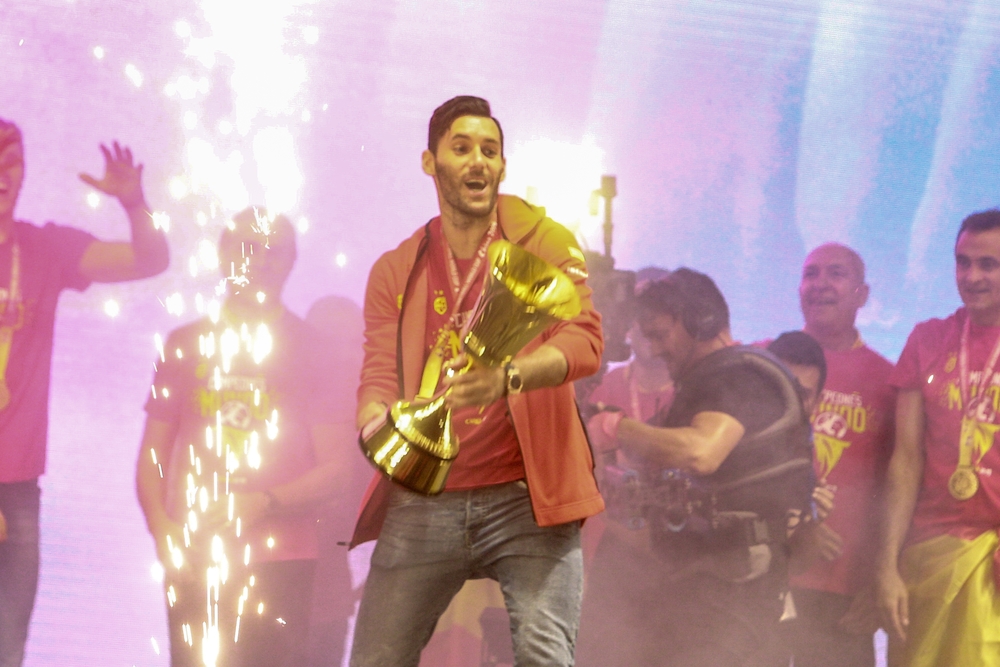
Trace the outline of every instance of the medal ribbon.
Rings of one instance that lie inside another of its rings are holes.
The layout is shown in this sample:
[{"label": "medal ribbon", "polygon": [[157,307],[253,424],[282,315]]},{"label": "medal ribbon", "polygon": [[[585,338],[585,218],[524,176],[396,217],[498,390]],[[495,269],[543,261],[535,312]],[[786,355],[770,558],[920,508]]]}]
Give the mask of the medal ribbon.
[{"label": "medal ribbon", "polygon": [[490,245],[495,239],[497,231],[497,222],[493,221],[484,236],[474,256],[474,262],[462,281],[455,256],[442,230],[442,241],[452,298],[451,313],[436,342],[434,348],[429,355],[422,375],[420,388],[417,395],[417,399],[431,399],[436,391],[444,361],[445,349],[452,333],[457,327],[462,304],[474,283],[481,278],[480,273]]},{"label": "medal ribbon", "polygon": [[633,367],[634,361],[627,367],[627,375],[629,384],[631,408],[632,414],[630,416],[633,420],[644,421],[642,417],[638,383]]},{"label": "medal ribbon", "polygon": [[11,276],[7,298],[3,306],[3,310],[0,314],[0,410],[5,409],[10,402],[11,394],[6,382],[6,375],[13,338],[14,331],[22,325],[20,285],[20,246],[15,240],[12,247],[11,270]]},{"label": "medal ribbon", "polygon": [[497,223],[493,220],[475,255],[475,259],[462,285],[456,259],[452,250],[442,231],[442,237],[454,301],[449,326],[454,326],[462,303],[467,295],[480,270],[487,253],[489,245],[493,242],[497,228]]},{"label": "medal ribbon", "polygon": [[969,350],[969,340],[971,324],[971,319],[967,314],[962,330],[958,362],[959,368],[960,389],[962,398],[964,415],[960,440],[959,459],[957,469],[971,469],[975,435],[979,423],[976,414],[979,403],[986,400],[985,390],[993,375],[1000,356],[1000,336],[998,336],[978,383],[974,395],[970,393]]}]

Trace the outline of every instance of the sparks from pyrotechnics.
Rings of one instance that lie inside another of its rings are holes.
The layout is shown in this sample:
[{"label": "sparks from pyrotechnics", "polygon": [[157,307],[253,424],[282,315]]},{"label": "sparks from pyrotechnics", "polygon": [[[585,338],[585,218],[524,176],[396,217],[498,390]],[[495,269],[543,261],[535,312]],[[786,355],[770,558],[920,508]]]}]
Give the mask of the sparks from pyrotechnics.
[{"label": "sparks from pyrotechnics", "polygon": [[[176,105],[178,129],[185,134],[184,171],[172,173],[161,187],[168,193],[172,206],[184,209],[173,226],[166,213],[154,214],[154,224],[160,229],[180,228],[178,243],[192,248],[183,265],[192,279],[203,280],[221,270],[226,277],[214,290],[206,284],[194,295],[176,292],[162,299],[167,313],[178,318],[189,312],[208,317],[212,327],[198,342],[198,350],[165,349],[162,337],[156,339],[157,365],[194,355],[207,370],[205,389],[220,391],[236,369],[262,363],[275,345],[266,324],[235,322],[222,303],[226,293],[252,288],[247,273],[254,249],[245,247],[242,261],[233,266],[221,266],[212,223],[225,219],[227,213],[244,209],[251,201],[245,177],[253,163],[268,211],[293,213],[304,181],[296,156],[296,128],[315,119],[303,94],[309,77],[300,45],[313,45],[323,39],[318,26],[302,26],[300,39],[285,27],[304,0],[285,0],[247,5],[237,0],[200,1],[202,20],[177,20],[173,27],[185,60],[159,90]],[[168,583],[170,570],[195,566],[190,560],[199,546],[202,552],[219,537],[219,545],[197,570],[206,580],[206,603],[199,615],[183,624],[184,641],[199,652],[206,667],[212,667],[239,636],[243,607],[256,609],[253,577],[239,598],[234,637],[219,637],[219,616],[230,612],[219,608],[219,588],[239,585],[234,579],[250,564],[251,555],[238,505],[230,487],[230,476],[241,466],[253,469],[267,464],[267,443],[277,437],[278,415],[261,398],[262,387],[253,387],[253,410],[271,412],[259,429],[236,442],[226,442],[224,420],[217,413],[206,428],[204,441],[188,443],[187,471],[182,502],[188,501],[182,535],[169,544]],[[232,108],[221,116],[206,100],[224,80],[232,91]],[[123,83],[148,90],[157,77],[144,77],[139,60],[126,64]],[[268,237],[273,219],[258,216],[256,231]],[[306,216],[298,216],[297,232],[304,234],[312,227]],[[255,290],[252,296],[263,305],[278,297]],[[170,462],[151,452],[159,476]],[[174,607],[179,591],[168,585],[167,602]],[[152,397],[168,398],[162,387],[153,386]],[[225,518],[222,526],[210,525],[209,517]],[[239,15],[240,31],[230,29],[234,17]],[[219,77],[219,67],[231,68],[231,75]],[[110,318],[117,314],[116,305],[105,309]],[[106,55],[94,48],[95,64]],[[193,220],[197,225],[180,225],[179,220]],[[338,266],[347,264],[343,252]],[[234,557],[225,550],[239,548]]]},{"label": "sparks from pyrotechnics", "polygon": [[[177,544],[168,536],[169,565],[178,570],[197,559],[185,557],[185,549],[192,549],[203,554],[208,544],[208,559],[204,564],[206,614],[204,619],[192,619],[184,625],[184,640],[193,647],[197,639],[201,641],[201,658],[206,667],[215,667],[228,641],[221,635],[220,620],[224,614],[235,613],[233,642],[238,641],[243,612],[254,584],[252,576],[243,587],[235,610],[220,609],[220,603],[224,604],[223,588],[240,585],[230,579],[238,573],[232,568],[227,543],[241,552],[243,571],[251,564],[251,545],[242,538],[242,523],[235,493],[230,486],[231,476],[243,465],[259,470],[265,458],[261,440],[273,441],[278,436],[278,412],[275,408],[264,422],[264,434],[254,429],[247,434],[227,428],[223,405],[219,405],[211,425],[206,426],[203,448],[188,445],[190,467],[186,477],[186,519],[183,526],[184,544]],[[273,340],[266,323],[235,322],[233,313],[220,307],[208,310],[213,329],[199,337],[198,353],[209,366],[210,385],[217,391],[229,385],[228,378],[235,369],[244,369],[250,365],[259,366],[272,352]],[[249,287],[249,273],[254,260],[253,245],[243,245],[240,261],[233,263],[228,274],[220,283],[219,295]],[[267,248],[273,220],[258,213],[253,232],[264,239],[263,248]],[[154,339],[159,362],[164,363],[167,357],[163,339],[158,333]],[[177,603],[177,592],[171,585],[167,591],[167,603],[172,607]],[[150,457],[162,478],[163,472],[155,450],[150,450]],[[260,407],[260,386],[252,388],[254,407]],[[167,399],[169,395],[167,387],[154,387],[153,391]],[[197,638],[193,629],[201,626],[202,636]],[[268,538],[266,547],[273,548],[275,540]],[[256,296],[261,303],[266,295],[259,291]],[[183,358],[178,348],[175,356]]]}]

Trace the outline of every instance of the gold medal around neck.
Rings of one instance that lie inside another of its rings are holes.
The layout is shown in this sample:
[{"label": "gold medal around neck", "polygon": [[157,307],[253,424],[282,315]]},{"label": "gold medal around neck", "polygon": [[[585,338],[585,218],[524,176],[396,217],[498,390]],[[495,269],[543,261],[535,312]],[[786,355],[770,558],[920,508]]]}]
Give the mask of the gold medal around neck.
[{"label": "gold medal around neck", "polygon": [[953,498],[960,501],[964,501],[973,497],[979,488],[979,479],[971,466],[959,466],[953,473],[949,479],[948,485],[948,489]]}]

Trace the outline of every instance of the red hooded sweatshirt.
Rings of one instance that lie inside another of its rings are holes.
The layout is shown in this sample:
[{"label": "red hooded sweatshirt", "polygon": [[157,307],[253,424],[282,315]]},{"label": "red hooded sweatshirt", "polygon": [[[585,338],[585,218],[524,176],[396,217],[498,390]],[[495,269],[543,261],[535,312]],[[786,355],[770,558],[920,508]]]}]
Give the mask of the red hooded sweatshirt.
[{"label": "red hooded sweatshirt", "polygon": [[[603,348],[600,314],[593,308],[584,257],[570,231],[545,216],[545,211],[516,197],[501,195],[498,202],[498,223],[503,237],[561,269],[575,282],[583,311],[572,321],[555,323],[519,353],[524,356],[544,343],[560,349],[568,363],[566,382],[556,387],[540,388],[506,398],[523,458],[528,489],[536,522],[543,527],[584,519],[605,509],[593,472],[592,453],[576,406],[573,381],[597,372]],[[373,401],[391,404],[399,399],[412,400],[418,391],[424,363],[424,339],[428,283],[426,256],[428,233],[426,225],[393,250],[381,255],[371,270],[365,295],[365,355],[358,395],[359,410]],[[365,494],[351,546],[377,538],[387,511],[390,480],[378,471]]]}]

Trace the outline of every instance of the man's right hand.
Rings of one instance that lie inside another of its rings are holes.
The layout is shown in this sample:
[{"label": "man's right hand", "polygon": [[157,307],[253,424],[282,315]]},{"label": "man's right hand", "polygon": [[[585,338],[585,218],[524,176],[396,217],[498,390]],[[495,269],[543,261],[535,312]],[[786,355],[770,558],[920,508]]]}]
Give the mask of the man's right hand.
[{"label": "man's right hand", "polygon": [[897,566],[881,568],[876,577],[876,604],[883,628],[895,635],[898,640],[906,642],[906,630],[909,624],[908,593],[905,583],[900,575]]},{"label": "man's right hand", "polygon": [[358,412],[357,421],[357,428],[365,438],[375,430],[377,424],[387,418],[389,410],[389,406],[383,402],[371,402],[366,405]]}]

